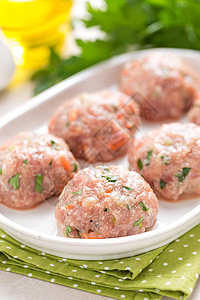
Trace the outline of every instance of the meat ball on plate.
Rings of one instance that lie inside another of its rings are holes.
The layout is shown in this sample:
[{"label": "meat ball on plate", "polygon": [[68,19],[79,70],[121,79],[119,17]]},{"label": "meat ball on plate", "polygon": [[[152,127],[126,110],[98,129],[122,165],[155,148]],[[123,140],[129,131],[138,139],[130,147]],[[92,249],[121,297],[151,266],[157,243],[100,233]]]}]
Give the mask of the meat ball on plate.
[{"label": "meat ball on plate", "polygon": [[172,201],[179,199],[183,195],[200,195],[200,145],[200,127],[191,123],[186,124],[176,123],[169,124],[166,124],[150,132],[132,143],[129,153],[129,168],[140,173],[151,186],[156,194]]},{"label": "meat ball on plate", "polygon": [[66,237],[82,238],[89,239],[99,239],[120,237],[137,234],[147,231],[155,224],[158,211],[158,202],[156,197],[149,185],[138,173],[128,170],[121,166],[112,166],[108,167],[102,166],[98,166],[80,170],[66,186],[61,195],[57,205],[55,214],[57,219],[58,227],[62,230]]},{"label": "meat ball on plate", "polygon": [[62,139],[49,134],[45,135],[39,135],[28,132],[23,132],[4,144],[0,149],[0,202],[12,208],[29,208],[43,201],[47,198],[55,194],[60,194],[63,188],[79,169],[79,166],[73,155],[69,150],[68,146]]},{"label": "meat ball on plate", "polygon": [[160,121],[158,120],[171,119],[176,119],[178,118],[191,107],[199,86],[199,78],[192,68],[182,59],[170,53],[164,52],[153,52],[134,61],[126,63],[122,69],[120,86],[121,91],[131,96],[137,101],[141,108],[141,113],[146,119]]},{"label": "meat ball on plate", "polygon": [[188,116],[189,120],[194,123],[198,125],[200,125],[200,94],[198,94],[198,96],[188,114]]},{"label": "meat ball on plate", "polygon": [[51,119],[49,125],[49,131],[54,134],[63,138],[69,145],[71,150],[75,156],[90,162],[104,161],[110,161],[125,154],[128,149],[130,139],[134,134],[139,124],[139,109],[135,102],[128,96],[120,92],[112,92],[104,90],[94,93],[87,93],[81,94],[76,97],[75,98],[65,102],[56,110]]}]

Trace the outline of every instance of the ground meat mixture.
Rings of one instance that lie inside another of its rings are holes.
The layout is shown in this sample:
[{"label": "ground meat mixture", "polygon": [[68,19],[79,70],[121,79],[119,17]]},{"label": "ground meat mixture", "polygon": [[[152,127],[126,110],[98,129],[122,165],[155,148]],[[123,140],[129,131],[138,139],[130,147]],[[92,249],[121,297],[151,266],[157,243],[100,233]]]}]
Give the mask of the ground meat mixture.
[{"label": "ground meat mixture", "polygon": [[170,53],[164,52],[156,52],[156,51],[134,61],[126,63],[122,70],[120,87],[121,91],[131,96],[140,104],[142,114],[144,118],[157,121],[168,119],[177,119],[190,108],[196,96],[197,91],[199,87],[199,78],[192,68],[184,61],[180,58]]},{"label": "ground meat mixture", "polygon": [[62,139],[49,134],[43,135],[39,135],[28,132],[23,132],[0,147],[0,201],[6,205],[13,208],[19,208],[23,209],[30,208],[51,196],[55,194],[60,194],[67,183],[79,169],[79,166],[73,155],[69,150],[68,146]]},{"label": "ground meat mixture", "polygon": [[198,96],[188,114],[188,116],[190,121],[198,125],[200,125],[200,94],[198,94]]},{"label": "ground meat mixture", "polygon": [[172,123],[170,124],[166,124],[150,132],[137,140],[133,141],[129,153],[129,163],[130,169],[139,172],[151,186],[156,194],[172,201],[179,199],[183,195],[200,195],[200,127],[191,123],[186,124],[176,123]]},{"label": "ground meat mixture", "polygon": [[123,155],[127,152],[130,140],[133,136],[139,125],[139,110],[137,104],[128,96],[120,92],[112,92],[105,90],[89,94],[88,93],[82,94],[73,99],[65,102],[56,110],[51,119],[49,125],[49,132],[63,138],[69,145],[71,150],[75,156],[90,162],[95,162],[99,161],[103,162],[110,161],[118,157]]},{"label": "ground meat mixture", "polygon": [[158,202],[156,197],[149,185],[139,174],[133,171],[129,171],[125,168],[121,166],[100,166],[96,167],[92,167],[81,170],[74,177],[66,186],[61,195],[56,210],[56,216],[58,227],[62,230],[66,237],[90,239],[97,239],[121,237],[142,233],[152,228],[156,221],[158,210]]}]

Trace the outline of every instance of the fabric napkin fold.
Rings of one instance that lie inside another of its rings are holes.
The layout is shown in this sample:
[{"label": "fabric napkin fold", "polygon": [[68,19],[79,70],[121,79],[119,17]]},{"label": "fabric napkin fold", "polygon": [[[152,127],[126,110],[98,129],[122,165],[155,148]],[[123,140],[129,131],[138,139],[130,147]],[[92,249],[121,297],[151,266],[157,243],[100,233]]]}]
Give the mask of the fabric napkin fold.
[{"label": "fabric napkin fold", "polygon": [[134,257],[115,260],[97,261],[92,261],[74,260],[47,254],[34,249],[20,243],[11,237],[1,229],[0,232],[0,269],[9,272],[13,272],[55,283],[86,291],[111,297],[116,299],[147,300],[158,300],[165,296],[173,297],[179,299],[186,299],[191,293],[200,273],[200,224],[173,242],[157,249]]}]

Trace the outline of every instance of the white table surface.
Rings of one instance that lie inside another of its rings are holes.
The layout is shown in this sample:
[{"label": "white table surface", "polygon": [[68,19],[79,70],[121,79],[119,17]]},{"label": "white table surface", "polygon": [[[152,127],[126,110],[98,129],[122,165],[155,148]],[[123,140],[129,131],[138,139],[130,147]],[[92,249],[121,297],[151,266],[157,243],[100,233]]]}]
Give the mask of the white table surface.
[{"label": "white table surface", "polygon": [[[85,292],[59,285],[32,278],[26,277],[22,275],[16,274],[10,272],[6,272],[0,271],[0,300],[27,300],[31,299],[44,300],[46,299],[51,300],[59,299],[60,300],[64,300],[68,299],[73,300],[95,300],[112,299],[110,298]],[[32,97],[33,84],[29,82],[25,82],[2,92],[0,92],[0,117],[4,116],[7,113],[17,108]],[[200,278],[199,278],[192,294],[188,299],[191,300],[200,300]],[[80,4],[86,0],[76,0],[75,15],[80,15]],[[79,26],[77,32],[84,36],[84,32]],[[173,298],[163,297],[162,300],[169,300]],[[93,38],[95,32],[91,32],[91,38]],[[70,46],[73,48],[73,42]]]}]

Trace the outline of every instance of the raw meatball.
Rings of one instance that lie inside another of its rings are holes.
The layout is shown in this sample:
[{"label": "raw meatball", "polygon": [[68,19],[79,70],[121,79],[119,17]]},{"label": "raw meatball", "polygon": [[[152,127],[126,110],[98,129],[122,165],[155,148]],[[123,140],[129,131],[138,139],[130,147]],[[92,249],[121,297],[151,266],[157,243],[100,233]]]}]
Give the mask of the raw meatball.
[{"label": "raw meatball", "polygon": [[52,117],[49,124],[49,131],[54,134],[63,138],[69,145],[71,150],[76,157],[92,162],[101,161],[103,162],[112,160],[125,154],[128,149],[130,138],[135,132],[139,124],[139,110],[135,102],[126,95],[120,92],[112,92],[104,90],[102,91],[90,94],[84,93],[69,101],[64,102],[56,111]]},{"label": "raw meatball", "polygon": [[157,196],[161,196],[172,201],[179,199],[181,195],[200,195],[200,133],[200,127],[190,123],[187,124],[175,123],[166,124],[157,129],[150,132],[138,140],[133,141],[130,149],[129,156],[130,169],[139,172],[152,187]]},{"label": "raw meatball", "polygon": [[6,205],[13,208],[22,208],[24,209],[32,207],[38,203],[55,194],[60,194],[63,188],[79,169],[78,164],[66,143],[60,138],[58,138],[53,135],[39,135],[27,132],[25,132],[20,134],[5,144],[0,149],[0,201]]},{"label": "raw meatball", "polygon": [[154,52],[135,61],[127,63],[122,70],[120,87],[121,85],[121,91],[133,97],[140,105],[142,114],[144,118],[151,120],[177,119],[178,118],[191,107],[198,88],[198,80],[196,73],[181,59],[169,53],[158,52]]},{"label": "raw meatball", "polygon": [[56,215],[58,226],[64,233],[68,237],[91,239],[113,238],[137,234],[147,231],[155,224],[158,211],[158,200],[150,187],[138,173],[129,171],[125,168],[121,166],[111,166],[109,167],[101,166],[84,169],[78,172],[65,188],[62,193],[56,208]]},{"label": "raw meatball", "polygon": [[198,125],[200,125],[200,95],[199,93],[197,99],[194,103],[192,107],[189,112],[188,116],[190,121]]}]

